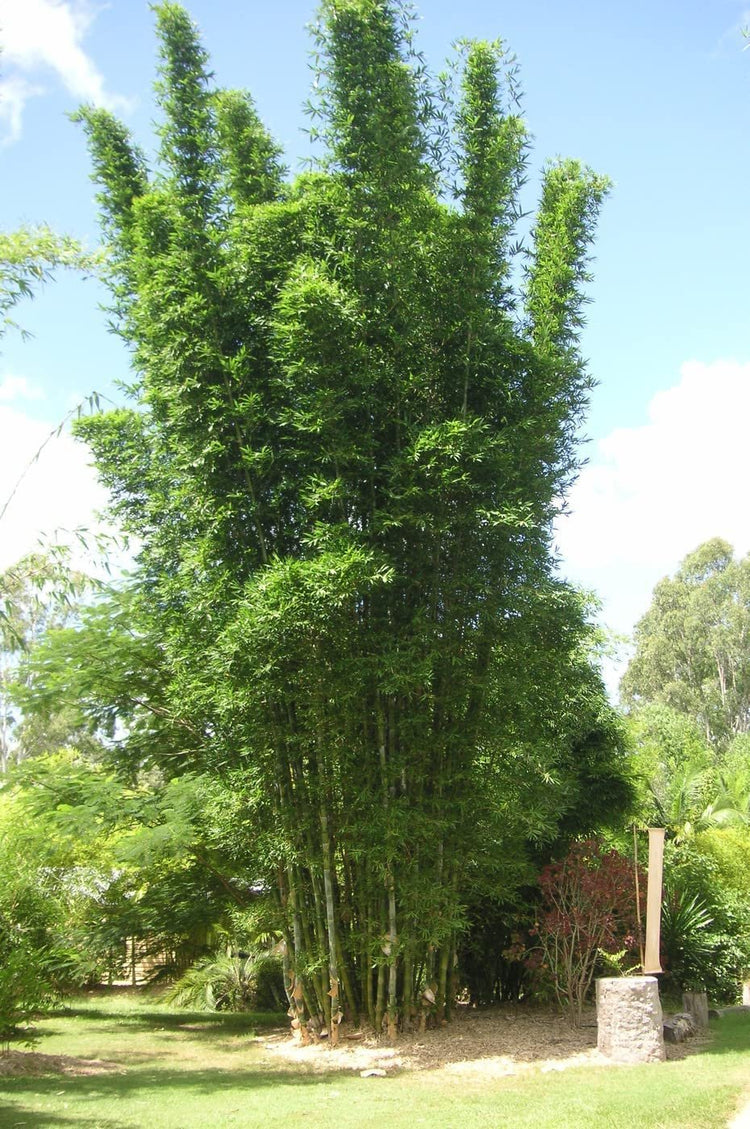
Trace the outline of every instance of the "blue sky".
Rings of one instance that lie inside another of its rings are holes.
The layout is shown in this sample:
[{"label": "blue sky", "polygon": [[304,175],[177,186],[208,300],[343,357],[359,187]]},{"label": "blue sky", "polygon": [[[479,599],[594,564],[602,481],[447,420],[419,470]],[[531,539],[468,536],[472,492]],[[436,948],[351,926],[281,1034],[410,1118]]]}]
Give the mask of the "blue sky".
[{"label": "blue sky", "polygon": [[[559,523],[563,572],[601,595],[605,623],[624,634],[647,608],[653,584],[704,538],[723,535],[743,554],[750,549],[746,434],[750,417],[750,57],[739,29],[750,22],[747,0],[527,0],[516,4],[471,0],[420,0],[417,44],[439,70],[457,37],[501,38],[519,58],[527,123],[535,139],[529,205],[543,160],[559,155],[576,157],[612,178],[614,188],[601,217],[583,348],[597,382],[585,431],[587,464],[569,499],[571,514]],[[99,234],[83,136],[65,115],[84,99],[114,108],[148,149],[154,112],[151,94],[155,52],[151,11],[142,0],[0,0],[0,222],[5,229],[42,221],[95,245]],[[40,442],[69,409],[94,389],[106,393],[129,372],[125,348],[107,332],[95,283],[62,277],[17,313],[34,338],[5,337],[0,355],[0,506]],[[268,127],[283,146],[293,171],[309,151],[302,108],[310,86],[307,25],[316,8],[309,0],[196,0],[187,7],[201,28],[219,84],[249,88]],[[51,441],[0,524],[0,568],[32,546],[39,531],[87,523],[91,507],[102,502],[82,453],[63,437]]]}]

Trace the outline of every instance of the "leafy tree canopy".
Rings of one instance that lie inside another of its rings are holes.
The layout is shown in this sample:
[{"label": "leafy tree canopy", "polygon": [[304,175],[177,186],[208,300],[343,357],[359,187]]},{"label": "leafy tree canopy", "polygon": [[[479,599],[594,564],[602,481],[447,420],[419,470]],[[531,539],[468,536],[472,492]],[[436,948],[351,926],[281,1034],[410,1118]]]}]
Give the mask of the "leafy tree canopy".
[{"label": "leafy tree canopy", "polygon": [[624,701],[633,705],[646,702],[661,702],[698,723],[714,750],[723,751],[734,736],[750,732],[750,556],[736,561],[731,545],[717,537],[705,543],[686,557],[674,577],[662,579],[655,589],[651,607],[635,629],[636,652],[620,685]]},{"label": "leafy tree canopy", "polygon": [[236,780],[238,822],[251,820],[259,878],[285,940],[288,993],[296,1021],[322,1013],[334,1037],[343,1011],[407,1026],[427,1005],[444,1010],[466,893],[480,857],[513,859],[527,838],[554,838],[562,821],[588,826],[599,812],[595,783],[616,809],[628,795],[616,762],[620,737],[586,653],[590,638],[579,599],[554,578],[549,535],[558,500],[577,469],[576,437],[590,382],[578,350],[589,245],[607,181],[572,160],[547,165],[529,247],[520,249],[515,234],[528,151],[514,67],[501,44],[463,44],[455,78],[434,91],[401,5],[390,0],[325,0],[314,34],[318,73],[311,111],[322,154],[309,172],[290,181],[247,93],[215,89],[195,27],[181,7],[166,0],[155,8],[160,47],[159,150],[153,170],[124,127],[106,111],[85,106],[78,115],[88,136],[109,248],[114,310],[135,359],[131,406],[80,422],[123,523],[141,540],[139,593],[164,677],[160,706],[200,735],[185,753]]},{"label": "leafy tree canopy", "polygon": [[44,224],[34,227],[25,227],[9,232],[0,231],[0,337],[10,328],[20,328],[10,317],[10,312],[22,299],[32,297],[36,288],[51,278],[56,268],[69,267],[91,271],[95,269],[98,262],[98,256],[84,252],[80,244],[70,236],[59,235]]},{"label": "leafy tree canopy", "polygon": [[18,701],[28,683],[21,669],[23,661],[51,630],[73,622],[84,594],[90,595],[90,583],[81,573],[70,567],[68,550],[57,546],[53,550],[28,554],[0,574],[0,775],[4,774],[9,764],[65,743],[72,734],[69,705],[55,702],[47,712],[43,723],[39,712],[23,720],[18,710]]}]

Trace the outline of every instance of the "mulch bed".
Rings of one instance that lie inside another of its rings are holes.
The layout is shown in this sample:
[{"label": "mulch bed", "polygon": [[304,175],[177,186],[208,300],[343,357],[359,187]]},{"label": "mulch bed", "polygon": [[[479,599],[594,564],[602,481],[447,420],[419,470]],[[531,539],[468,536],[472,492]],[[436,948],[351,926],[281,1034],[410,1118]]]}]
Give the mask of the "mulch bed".
[{"label": "mulch bed", "polygon": [[[543,1072],[563,1070],[575,1066],[616,1065],[596,1050],[597,1035],[594,1010],[584,1016],[583,1026],[576,1028],[554,1011],[508,1005],[482,1009],[459,1007],[451,1024],[419,1034],[402,1035],[394,1045],[370,1036],[349,1039],[343,1026],[339,1046],[333,1047],[324,1042],[303,1046],[292,1041],[286,1032],[259,1039],[274,1064],[283,1068],[307,1072],[379,1070],[389,1074],[403,1071],[440,1070],[456,1076],[506,1076],[536,1070]],[[697,1036],[680,1045],[666,1045],[667,1060],[682,1059],[704,1047],[709,1038]]]},{"label": "mulch bed", "polygon": [[52,1055],[29,1051],[8,1050],[0,1054],[0,1077],[33,1076],[41,1076],[50,1074],[74,1076],[103,1074],[123,1071],[122,1065],[116,1063],[95,1059],[86,1059],[61,1055]]}]

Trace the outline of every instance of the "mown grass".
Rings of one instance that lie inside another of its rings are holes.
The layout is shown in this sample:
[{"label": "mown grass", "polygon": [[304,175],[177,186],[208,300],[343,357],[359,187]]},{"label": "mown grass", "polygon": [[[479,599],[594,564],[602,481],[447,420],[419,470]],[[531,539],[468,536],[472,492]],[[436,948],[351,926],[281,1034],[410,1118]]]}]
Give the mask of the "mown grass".
[{"label": "mown grass", "polygon": [[311,1074],[272,1067],[250,1034],[279,1017],[214,1015],[181,1012],[155,1004],[151,999],[125,997],[112,1000],[93,999],[41,1022],[39,1052],[105,1059],[118,1063],[118,1072],[86,1076],[17,1077],[3,1080],[0,1089],[0,1127],[51,1127],[84,1126],[90,1129],[186,1129],[197,1126],[213,1129],[287,1129],[290,1124],[314,1125],[318,1129],[359,1129],[376,1125],[394,1129],[428,1126],[438,1129],[582,1129],[673,1129],[724,1129],[750,1080],[750,1016],[740,1013],[727,1015],[715,1024],[713,1043],[682,1061],[641,1067],[588,1067],[548,1073],[535,1071],[520,1077],[474,1080],[435,1071],[407,1072],[385,1078],[362,1079],[358,1073]]}]

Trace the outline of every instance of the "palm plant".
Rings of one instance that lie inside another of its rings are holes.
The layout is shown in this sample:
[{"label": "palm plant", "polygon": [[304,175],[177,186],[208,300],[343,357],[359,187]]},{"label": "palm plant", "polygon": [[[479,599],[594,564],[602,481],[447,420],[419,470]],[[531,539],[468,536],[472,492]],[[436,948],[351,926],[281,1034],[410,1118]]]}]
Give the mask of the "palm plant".
[{"label": "palm plant", "polygon": [[179,1006],[196,1010],[240,1012],[253,1009],[274,1010],[284,1006],[280,962],[278,957],[268,952],[241,953],[235,952],[217,952],[200,959],[180,978],[167,994],[166,1000]]},{"label": "palm plant", "polygon": [[706,979],[706,969],[712,958],[715,946],[715,938],[711,931],[713,918],[705,904],[698,895],[691,896],[683,890],[675,889],[667,892],[662,908],[661,931],[661,948],[667,971],[683,990],[703,990]]}]

